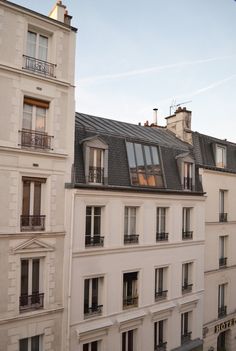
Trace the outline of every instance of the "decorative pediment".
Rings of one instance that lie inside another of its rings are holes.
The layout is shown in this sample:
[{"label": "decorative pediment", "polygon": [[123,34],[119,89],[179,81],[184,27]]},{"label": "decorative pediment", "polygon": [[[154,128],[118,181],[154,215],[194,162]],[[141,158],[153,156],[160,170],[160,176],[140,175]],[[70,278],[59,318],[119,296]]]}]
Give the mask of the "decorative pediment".
[{"label": "decorative pediment", "polygon": [[23,253],[46,252],[50,251],[54,251],[54,248],[51,246],[40,240],[34,238],[29,240],[28,240],[14,248],[13,251],[14,254]]},{"label": "decorative pediment", "polygon": [[176,157],[177,160],[181,159],[181,161],[186,162],[193,163],[195,162],[193,158],[192,157],[189,152],[185,152],[183,153],[182,153],[176,156]]},{"label": "decorative pediment", "polygon": [[89,137],[82,140],[81,143],[88,147],[99,148],[103,149],[107,149],[108,147],[107,143],[100,137],[98,135],[94,135],[94,136]]}]

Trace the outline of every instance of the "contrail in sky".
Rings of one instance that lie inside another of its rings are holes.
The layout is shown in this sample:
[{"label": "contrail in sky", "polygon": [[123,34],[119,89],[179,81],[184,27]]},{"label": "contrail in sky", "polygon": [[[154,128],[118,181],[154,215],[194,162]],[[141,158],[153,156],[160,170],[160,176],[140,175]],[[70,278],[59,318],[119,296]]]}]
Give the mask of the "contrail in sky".
[{"label": "contrail in sky", "polygon": [[224,56],[211,58],[192,61],[185,61],[177,63],[169,64],[165,65],[155,66],[148,68],[141,69],[118,73],[113,74],[101,75],[94,76],[82,78],[79,81],[79,83],[88,83],[98,81],[107,80],[111,80],[128,77],[133,76],[142,75],[147,73],[151,73],[158,72],[165,69],[172,68],[182,67],[187,66],[200,64],[217,61],[222,60],[229,59],[235,56],[236,55],[233,55],[229,56]]}]

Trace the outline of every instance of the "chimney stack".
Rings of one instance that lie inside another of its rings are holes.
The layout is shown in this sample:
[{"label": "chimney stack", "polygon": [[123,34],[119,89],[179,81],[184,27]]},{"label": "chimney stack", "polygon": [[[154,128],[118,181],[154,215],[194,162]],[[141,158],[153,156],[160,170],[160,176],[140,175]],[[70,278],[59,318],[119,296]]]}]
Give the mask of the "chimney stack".
[{"label": "chimney stack", "polygon": [[157,113],[158,109],[156,108],[154,108],[153,111],[153,123],[156,127],[157,125]]},{"label": "chimney stack", "polygon": [[178,108],[175,112],[175,114],[168,117],[166,117],[167,125],[166,127],[171,131],[179,138],[184,141],[189,143],[192,144],[192,140],[191,121],[191,116],[192,112],[186,109],[186,107],[180,108],[182,107],[178,107]]},{"label": "chimney stack", "polygon": [[68,13],[65,5],[63,5],[61,0],[58,0],[53,8],[49,14],[49,17],[61,22],[66,23],[64,24],[70,25],[71,23],[72,16],[68,15]]}]

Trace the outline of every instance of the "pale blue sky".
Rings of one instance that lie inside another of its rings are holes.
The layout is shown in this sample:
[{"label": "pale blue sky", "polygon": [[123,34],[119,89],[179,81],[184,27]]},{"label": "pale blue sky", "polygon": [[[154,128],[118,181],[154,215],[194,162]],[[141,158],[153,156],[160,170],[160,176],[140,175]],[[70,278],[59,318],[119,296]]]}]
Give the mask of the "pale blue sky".
[{"label": "pale blue sky", "polygon": [[[73,18],[73,25],[79,28],[77,37],[76,78],[76,95],[77,111],[134,123],[152,121],[152,109],[156,106],[159,110],[159,123],[165,125],[164,117],[169,114],[169,108],[174,98],[178,103],[193,100],[185,106],[193,112],[192,129],[236,142],[236,0],[67,0],[63,0]],[[15,2],[47,15],[55,2],[50,0],[16,0]]]}]

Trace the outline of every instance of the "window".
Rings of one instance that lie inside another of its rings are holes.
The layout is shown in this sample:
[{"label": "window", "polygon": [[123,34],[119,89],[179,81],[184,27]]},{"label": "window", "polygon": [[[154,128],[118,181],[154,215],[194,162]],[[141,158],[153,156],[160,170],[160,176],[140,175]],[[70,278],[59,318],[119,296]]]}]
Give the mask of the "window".
[{"label": "window", "polygon": [[21,283],[20,308],[20,312],[28,311],[29,310],[43,308],[44,304],[44,294],[40,292],[41,278],[42,273],[40,270],[40,266],[41,266],[39,257],[32,259],[21,259]]},{"label": "window", "polygon": [[124,243],[127,244],[133,244],[138,243],[139,239],[139,235],[136,234],[136,216],[137,208],[135,207],[125,207],[124,220]]},{"label": "window", "polygon": [[186,312],[181,314],[181,343],[183,344],[191,340],[191,335],[192,333],[190,327],[191,312]]},{"label": "window", "polygon": [[193,164],[189,162],[184,162],[184,189],[187,190],[192,190],[193,184]]},{"label": "window", "polygon": [[187,293],[192,291],[192,287],[193,285],[191,281],[192,271],[192,262],[190,263],[186,263],[182,265],[182,291],[183,293]]},{"label": "window", "polygon": [[163,187],[163,180],[160,163],[159,152],[157,146],[152,146],[135,143],[127,142],[126,144],[128,159],[130,173],[131,179],[131,185],[142,186]]},{"label": "window", "polygon": [[226,147],[221,145],[216,145],[216,167],[225,168],[226,166]]},{"label": "window", "polygon": [[218,317],[221,318],[225,317],[227,314],[227,307],[225,303],[226,287],[227,284],[222,284],[218,286]]},{"label": "window", "polygon": [[89,182],[92,183],[104,183],[104,150],[102,149],[94,148],[90,148],[89,159]]},{"label": "window", "polygon": [[131,272],[129,273],[124,273],[123,276],[123,308],[137,307],[138,305],[138,297],[137,288],[138,272]]},{"label": "window", "polygon": [[226,249],[227,241],[227,236],[220,236],[219,239],[219,267],[222,268],[226,267],[227,265]]},{"label": "window", "polygon": [[166,320],[161,320],[159,321],[154,323],[154,350],[157,351],[166,351],[167,344],[166,339],[165,333],[166,329]]},{"label": "window", "polygon": [[158,207],[157,210],[157,214],[156,231],[156,241],[167,241],[168,239],[168,234],[166,231],[166,218],[167,208],[163,207]]},{"label": "window", "polygon": [[166,298],[168,290],[166,289],[167,283],[167,267],[163,267],[155,269],[155,300],[158,301]]},{"label": "window", "polygon": [[101,234],[101,207],[93,206],[87,206],[86,209],[86,224],[85,241],[85,245],[86,247],[97,246],[103,246],[104,242],[104,238]]},{"label": "window", "polygon": [[48,102],[36,99],[26,97],[24,98],[23,113],[23,118],[21,136],[21,145],[25,147],[37,148],[42,149],[51,149],[51,139],[53,138],[46,133],[46,120],[47,112],[49,108],[49,104]]},{"label": "window", "polygon": [[103,306],[100,302],[101,302],[102,289],[103,281],[103,277],[97,277],[95,278],[85,279],[84,284],[84,313],[85,317],[89,317],[102,314],[102,310]]},{"label": "window", "polygon": [[225,211],[225,203],[227,191],[225,190],[219,190],[219,222],[227,222],[227,213]]},{"label": "window", "polygon": [[191,231],[191,208],[183,208],[182,219],[182,238],[183,240],[192,239],[193,235],[193,231]]},{"label": "window", "polygon": [[45,215],[41,215],[42,199],[42,189],[43,185],[47,180],[42,178],[38,178],[22,177],[23,187],[22,211],[21,220],[21,231],[41,231],[45,230]]},{"label": "window", "polygon": [[29,30],[27,33],[27,46],[26,55],[24,55],[24,68],[31,71],[42,74],[50,76],[54,76],[55,65],[51,63],[47,62],[48,58],[48,46],[49,38],[42,34]]},{"label": "window", "polygon": [[92,341],[94,342],[84,344],[83,347],[83,351],[99,351],[99,341]]},{"label": "window", "polygon": [[42,349],[42,336],[39,335],[28,338],[20,339],[19,342],[19,351],[41,351]]},{"label": "window", "polygon": [[133,330],[129,330],[129,331],[122,333],[122,351],[135,351],[135,347],[134,342],[135,331]]}]

